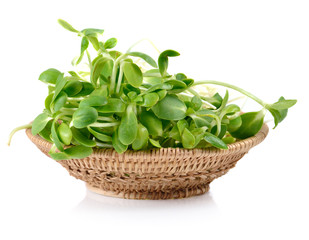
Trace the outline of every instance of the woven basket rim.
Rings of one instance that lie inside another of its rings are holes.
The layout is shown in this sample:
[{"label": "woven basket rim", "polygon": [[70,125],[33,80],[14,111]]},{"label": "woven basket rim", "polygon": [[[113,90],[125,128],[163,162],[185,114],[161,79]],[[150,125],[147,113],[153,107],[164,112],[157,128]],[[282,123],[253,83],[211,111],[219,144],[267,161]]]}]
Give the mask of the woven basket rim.
[{"label": "woven basket rim", "polygon": [[[151,148],[153,149],[134,151],[136,150],[128,150],[121,154],[117,153],[114,149],[110,148],[102,148],[94,147],[93,152],[90,156],[102,155],[101,154],[109,151],[109,154],[116,155],[134,154],[136,155],[148,153],[155,154],[159,154],[163,152],[167,152],[172,153],[174,152],[188,154],[191,152],[204,154],[211,155],[226,155],[237,152],[247,152],[248,150],[262,142],[266,137],[269,130],[268,126],[264,123],[260,131],[256,135],[243,140],[239,140],[234,143],[228,144],[228,149],[219,149],[214,147],[204,148],[195,148],[191,149],[177,148]],[[52,144],[38,135],[32,135],[31,128],[26,129],[26,133],[30,140],[35,143],[47,149],[51,148]]]}]

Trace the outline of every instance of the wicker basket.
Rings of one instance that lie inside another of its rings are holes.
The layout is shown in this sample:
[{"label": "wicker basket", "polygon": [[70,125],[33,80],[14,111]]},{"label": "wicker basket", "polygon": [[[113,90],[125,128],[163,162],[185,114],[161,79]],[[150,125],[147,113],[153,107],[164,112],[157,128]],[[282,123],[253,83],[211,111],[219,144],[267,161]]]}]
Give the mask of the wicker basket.
[{"label": "wicker basket", "polygon": [[[268,127],[264,124],[259,133],[252,137],[228,145],[229,150],[222,150],[213,148],[205,149],[195,149],[191,150],[175,148],[154,149],[147,151],[135,151],[129,150],[122,154],[119,154],[115,151],[111,149],[95,149],[92,155],[83,159],[64,160],[58,161],[62,166],[66,168],[71,175],[86,182],[89,189],[97,193],[109,196],[131,199],[161,199],[184,198],[205,193],[209,190],[209,184],[215,179],[227,173],[229,169],[233,168],[238,160],[242,158],[249,150],[264,140],[268,133]],[[38,136],[33,136],[28,128],[26,132],[31,141],[47,156],[52,144]]]}]

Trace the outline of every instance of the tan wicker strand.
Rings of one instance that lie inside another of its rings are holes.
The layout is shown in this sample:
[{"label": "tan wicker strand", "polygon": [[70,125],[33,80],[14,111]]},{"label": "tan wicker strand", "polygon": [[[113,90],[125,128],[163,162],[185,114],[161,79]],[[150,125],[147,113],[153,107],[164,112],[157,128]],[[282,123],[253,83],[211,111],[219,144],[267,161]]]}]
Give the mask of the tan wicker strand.
[{"label": "tan wicker strand", "polygon": [[[268,128],[265,123],[259,133],[252,137],[228,145],[228,150],[224,150],[213,148],[187,150],[189,149],[171,148],[153,149],[146,151],[137,151],[129,150],[122,154],[119,154],[112,149],[94,149],[94,152],[89,157],[82,159],[75,159],[58,161],[73,177],[85,181],[90,190],[103,195],[131,199],[160,199],[183,198],[203,194],[209,190],[209,184],[215,179],[225,174],[236,165],[237,161],[243,157],[250,149],[264,140],[268,133]],[[30,140],[47,156],[52,144],[37,135],[33,136],[30,129],[26,129],[26,133]]]}]

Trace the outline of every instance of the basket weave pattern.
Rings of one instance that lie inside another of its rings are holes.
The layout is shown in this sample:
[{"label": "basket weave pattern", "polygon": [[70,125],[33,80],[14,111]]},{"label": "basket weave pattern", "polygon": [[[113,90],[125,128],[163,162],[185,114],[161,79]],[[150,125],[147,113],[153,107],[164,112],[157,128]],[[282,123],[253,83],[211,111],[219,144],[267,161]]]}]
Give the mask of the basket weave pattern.
[{"label": "basket weave pattern", "polygon": [[[85,181],[89,189],[98,193],[111,196],[132,199],[159,199],[182,198],[203,194],[209,190],[209,184],[215,179],[227,173],[229,169],[233,168],[238,160],[242,158],[249,150],[264,140],[268,133],[268,127],[264,124],[260,132],[253,137],[230,144],[228,150],[222,150],[213,148],[203,149],[194,149],[190,150],[175,148],[154,149],[146,151],[135,151],[129,150],[122,154],[119,154],[115,151],[111,149],[95,149],[92,155],[83,159],[64,160],[58,161],[73,176],[78,179]],[[47,156],[52,144],[38,136],[32,136],[31,129],[27,129],[26,132],[31,141]]]}]

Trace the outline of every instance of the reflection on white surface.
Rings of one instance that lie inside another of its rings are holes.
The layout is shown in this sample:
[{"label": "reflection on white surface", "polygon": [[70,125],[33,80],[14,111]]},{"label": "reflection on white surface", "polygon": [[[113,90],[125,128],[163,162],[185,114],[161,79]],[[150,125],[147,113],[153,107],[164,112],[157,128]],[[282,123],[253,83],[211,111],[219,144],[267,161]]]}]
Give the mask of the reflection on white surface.
[{"label": "reflection on white surface", "polygon": [[[153,214],[151,216],[164,214],[164,217],[169,216],[177,216],[177,212],[183,212],[184,211],[194,215],[195,214],[201,215],[202,213],[206,219],[208,215],[209,216],[219,215],[219,210],[211,195],[211,192],[198,196],[188,198],[180,199],[158,200],[140,200],[124,199],[105,196],[95,193],[87,189],[86,194],[83,200],[73,209],[73,213],[96,213],[103,216],[115,216],[124,212],[134,212],[134,214],[142,215]],[[171,214],[166,216],[166,213]]]}]

